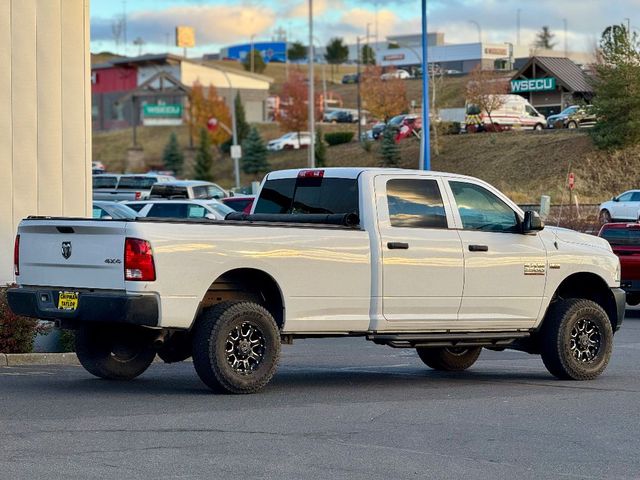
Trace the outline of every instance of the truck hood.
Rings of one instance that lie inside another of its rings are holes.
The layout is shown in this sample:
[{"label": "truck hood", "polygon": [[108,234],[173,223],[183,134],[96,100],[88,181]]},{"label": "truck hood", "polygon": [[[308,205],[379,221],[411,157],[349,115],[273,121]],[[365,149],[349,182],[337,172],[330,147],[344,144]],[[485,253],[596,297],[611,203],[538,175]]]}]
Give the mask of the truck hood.
[{"label": "truck hood", "polygon": [[602,238],[593,235],[581,233],[573,230],[559,227],[553,227],[545,226],[545,231],[556,237],[563,242],[594,247],[608,252],[612,252],[612,249],[608,241]]}]

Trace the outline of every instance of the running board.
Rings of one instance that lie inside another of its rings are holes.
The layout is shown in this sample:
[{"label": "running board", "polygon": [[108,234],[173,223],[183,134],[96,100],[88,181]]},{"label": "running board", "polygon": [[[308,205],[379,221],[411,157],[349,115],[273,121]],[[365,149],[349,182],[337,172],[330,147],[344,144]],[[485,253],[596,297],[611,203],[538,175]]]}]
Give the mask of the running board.
[{"label": "running board", "polygon": [[470,347],[474,346],[491,347],[505,347],[511,345],[516,341],[531,336],[529,331],[515,331],[510,332],[491,332],[431,333],[427,334],[415,333],[376,333],[367,335],[367,339],[377,344],[386,345],[396,348],[437,347]]}]

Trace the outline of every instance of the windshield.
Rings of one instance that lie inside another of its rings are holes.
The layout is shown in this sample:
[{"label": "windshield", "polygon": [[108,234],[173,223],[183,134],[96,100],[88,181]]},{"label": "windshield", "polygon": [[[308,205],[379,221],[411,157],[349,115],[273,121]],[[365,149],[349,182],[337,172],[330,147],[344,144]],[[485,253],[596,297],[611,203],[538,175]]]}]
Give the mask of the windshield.
[{"label": "windshield", "polygon": [[565,109],[561,112],[561,115],[570,115],[574,113],[578,110],[578,107],[573,106]]},{"label": "windshield", "polygon": [[97,175],[99,176],[94,176],[92,181],[94,189],[109,188],[115,188],[117,184],[117,177],[101,175]]},{"label": "windshield", "polygon": [[225,218],[227,214],[234,212],[235,210],[226,205],[223,204],[219,202],[214,202],[216,203],[208,203],[207,205],[210,210],[218,214],[223,218]]}]

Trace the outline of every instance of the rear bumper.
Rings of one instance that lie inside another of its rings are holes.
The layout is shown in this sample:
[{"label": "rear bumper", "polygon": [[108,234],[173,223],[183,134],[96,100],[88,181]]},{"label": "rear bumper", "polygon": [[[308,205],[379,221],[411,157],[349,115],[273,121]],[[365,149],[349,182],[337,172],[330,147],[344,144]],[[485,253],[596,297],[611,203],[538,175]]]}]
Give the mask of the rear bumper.
[{"label": "rear bumper", "polygon": [[[153,327],[158,326],[159,316],[159,307],[157,298],[152,295],[128,295],[123,291],[109,292],[85,291],[71,288],[58,289],[31,287],[33,288],[12,288],[8,290],[7,295],[9,306],[14,313],[18,315],[47,320],[55,320],[75,322],[94,322],[121,323]],[[75,311],[59,310],[57,306],[58,295],[61,290],[78,292],[78,306]]]},{"label": "rear bumper", "polygon": [[615,322],[614,331],[618,331],[620,328],[623,322],[625,314],[626,302],[626,293],[623,289],[619,288],[612,288],[611,290],[613,294],[615,300],[616,306],[617,317]]}]

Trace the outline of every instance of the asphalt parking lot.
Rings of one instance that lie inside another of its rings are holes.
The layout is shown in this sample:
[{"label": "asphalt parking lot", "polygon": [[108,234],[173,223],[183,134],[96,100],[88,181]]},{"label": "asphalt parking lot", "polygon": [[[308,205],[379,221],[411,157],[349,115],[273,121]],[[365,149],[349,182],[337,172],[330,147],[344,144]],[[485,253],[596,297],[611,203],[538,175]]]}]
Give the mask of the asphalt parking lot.
[{"label": "asphalt parking lot", "polygon": [[144,479],[185,478],[345,479],[464,478],[554,479],[563,478],[640,478],[640,446],[640,318],[629,318],[616,337],[614,355],[608,370],[598,380],[584,383],[557,381],[546,372],[539,357],[513,352],[484,351],[475,367],[461,374],[441,374],[424,367],[413,351],[377,346],[360,339],[333,339],[300,341],[285,347],[279,373],[263,393],[249,396],[215,396],[198,380],[190,362],[171,365],[155,364],[139,379],[126,383],[100,381],[74,366],[0,368],[0,478],[15,479],[54,478],[76,479],[111,478]]}]

